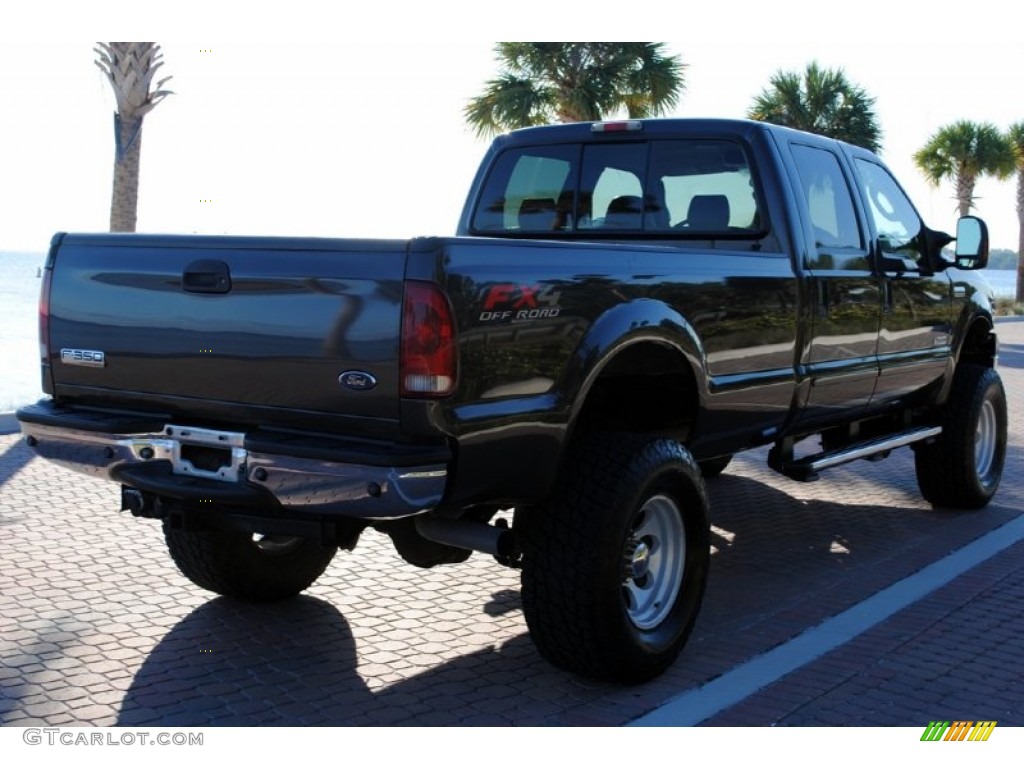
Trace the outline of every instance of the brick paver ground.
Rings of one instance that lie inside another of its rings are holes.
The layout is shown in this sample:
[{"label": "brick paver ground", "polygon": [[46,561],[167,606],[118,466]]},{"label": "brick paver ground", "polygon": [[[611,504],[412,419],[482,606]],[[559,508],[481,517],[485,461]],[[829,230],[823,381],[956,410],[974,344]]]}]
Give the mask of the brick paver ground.
[{"label": "brick paver ground", "polygon": [[1024,543],[1018,543],[953,581],[945,587],[841,647],[705,722],[709,725],[875,726],[896,723],[924,726],[932,720],[993,720],[1005,725],[1024,725],[1024,642]]},{"label": "brick paver ground", "polygon": [[[834,615],[1021,514],[1024,502],[1024,323],[1002,324],[1002,372],[1011,401],[1011,443],[1003,488],[988,509],[968,514],[932,509],[918,497],[909,449],[879,463],[860,462],[828,472],[819,483],[797,484],[766,470],[763,451],[739,457],[724,476],[710,483],[715,547],[707,596],[692,639],[675,667],[656,681],[637,687],[614,686],[567,675],[540,660],[529,640],[519,602],[518,574],[479,554],[462,564],[421,571],[402,562],[382,535],[367,531],[354,553],[342,552],[307,594],[287,604],[252,606],[207,594],[178,574],[163,546],[158,524],[118,512],[118,488],[33,459],[16,435],[0,436],[0,725],[621,725]],[[1017,544],[847,644],[712,718],[710,724],[920,725],[934,718],[998,719],[1003,725],[1024,725],[1024,636],[1019,606],[1024,602],[1024,550]]]}]

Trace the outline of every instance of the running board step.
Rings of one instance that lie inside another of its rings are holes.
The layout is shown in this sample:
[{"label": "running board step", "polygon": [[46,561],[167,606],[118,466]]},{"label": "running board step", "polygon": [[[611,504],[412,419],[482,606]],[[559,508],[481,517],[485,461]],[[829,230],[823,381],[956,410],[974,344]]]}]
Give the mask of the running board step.
[{"label": "running board step", "polygon": [[788,461],[783,459],[783,449],[779,443],[770,451],[768,462],[771,468],[790,478],[805,482],[817,480],[820,471],[860,459],[869,459],[886,453],[894,449],[936,437],[941,434],[943,428],[936,426],[917,428],[856,443],[835,451],[827,451]]}]

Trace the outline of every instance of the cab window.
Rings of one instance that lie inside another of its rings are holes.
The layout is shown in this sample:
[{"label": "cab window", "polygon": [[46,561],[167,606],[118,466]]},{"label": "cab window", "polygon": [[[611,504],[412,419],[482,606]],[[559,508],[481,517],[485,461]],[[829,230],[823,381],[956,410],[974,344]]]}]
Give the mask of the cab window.
[{"label": "cab window", "polygon": [[494,233],[555,236],[577,232],[592,237],[640,234],[667,237],[712,239],[732,236],[749,237],[763,235],[755,184],[745,150],[738,142],[711,139],[631,141],[509,149],[497,158],[487,179],[472,220],[472,229],[485,235]]}]

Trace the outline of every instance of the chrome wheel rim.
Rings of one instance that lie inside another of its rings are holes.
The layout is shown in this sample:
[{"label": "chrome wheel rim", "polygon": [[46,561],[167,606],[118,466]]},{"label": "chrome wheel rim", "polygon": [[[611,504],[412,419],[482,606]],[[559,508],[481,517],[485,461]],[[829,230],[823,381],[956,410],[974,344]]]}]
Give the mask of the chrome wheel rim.
[{"label": "chrome wheel rim", "polygon": [[978,477],[983,480],[990,474],[995,460],[996,450],[997,421],[995,408],[991,401],[986,399],[982,405],[975,432],[974,443],[975,468]]},{"label": "chrome wheel rim", "polygon": [[681,514],[675,502],[667,496],[657,495],[648,500],[639,511],[623,551],[624,572],[622,589],[628,618],[640,630],[653,629],[662,623],[671,612],[682,584],[685,568],[686,536]]}]

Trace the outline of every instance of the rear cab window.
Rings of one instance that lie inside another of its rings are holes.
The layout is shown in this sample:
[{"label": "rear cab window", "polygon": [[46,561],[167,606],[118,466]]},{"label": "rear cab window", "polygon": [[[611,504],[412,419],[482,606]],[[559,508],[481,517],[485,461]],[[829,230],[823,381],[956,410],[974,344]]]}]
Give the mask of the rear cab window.
[{"label": "rear cab window", "polygon": [[675,139],[608,143],[587,143],[509,148],[497,158],[489,174],[471,220],[471,229],[475,234],[494,235],[615,237],[629,234],[660,237],[709,239],[759,236],[764,234],[759,197],[746,150],[738,141],[717,139]]}]

